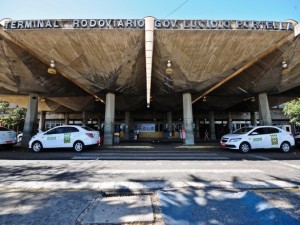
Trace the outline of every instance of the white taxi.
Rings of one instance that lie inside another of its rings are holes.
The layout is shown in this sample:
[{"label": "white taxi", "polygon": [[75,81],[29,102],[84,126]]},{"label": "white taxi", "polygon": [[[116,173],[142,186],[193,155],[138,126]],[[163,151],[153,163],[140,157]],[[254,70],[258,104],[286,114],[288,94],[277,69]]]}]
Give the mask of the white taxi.
[{"label": "white taxi", "polygon": [[17,134],[16,132],[5,127],[0,127],[0,145],[11,146],[17,143]]},{"label": "white taxi", "polygon": [[88,127],[79,126],[73,125],[64,125],[55,127],[45,132],[39,133],[33,136],[29,142],[29,148],[35,152],[39,152],[45,148],[73,148],[76,152],[80,152],[87,147],[96,145],[100,143],[100,138],[99,131],[96,131]]},{"label": "white taxi", "polygon": [[244,153],[248,152],[252,149],[271,149],[278,148],[282,150],[282,151],[286,153],[290,151],[293,146],[294,148],[295,142],[292,134],[286,131],[274,126],[258,126],[256,127],[244,127],[233,132],[233,133],[225,135],[220,139],[220,144],[222,148],[235,149],[239,150]]}]

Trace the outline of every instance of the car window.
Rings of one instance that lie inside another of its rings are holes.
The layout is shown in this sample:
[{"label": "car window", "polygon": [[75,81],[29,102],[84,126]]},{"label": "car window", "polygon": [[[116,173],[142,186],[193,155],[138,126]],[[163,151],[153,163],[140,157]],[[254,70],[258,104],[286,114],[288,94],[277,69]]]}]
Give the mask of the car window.
[{"label": "car window", "polygon": [[270,127],[268,129],[268,133],[271,134],[276,133],[280,133],[280,130],[276,128]]},{"label": "car window", "polygon": [[4,127],[0,127],[0,131],[10,131],[10,130]]},{"label": "car window", "polygon": [[260,135],[268,133],[267,132],[266,128],[258,128],[254,130],[249,134],[252,135]]},{"label": "car window", "polygon": [[53,134],[59,134],[64,132],[64,131],[63,127],[59,127],[54,129],[53,129],[49,131],[46,133],[44,133],[48,135]]},{"label": "car window", "polygon": [[244,127],[242,128],[241,128],[233,132],[233,134],[243,134],[247,133],[254,128],[250,127]]},{"label": "car window", "polygon": [[64,133],[70,133],[79,132],[79,130],[77,128],[73,127],[64,127]]}]

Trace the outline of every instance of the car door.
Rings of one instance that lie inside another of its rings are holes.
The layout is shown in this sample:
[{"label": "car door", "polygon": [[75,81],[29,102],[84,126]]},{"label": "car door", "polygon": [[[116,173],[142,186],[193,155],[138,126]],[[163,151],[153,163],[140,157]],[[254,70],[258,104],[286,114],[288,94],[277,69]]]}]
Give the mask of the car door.
[{"label": "car door", "polygon": [[63,128],[61,127],[57,127],[45,133],[44,132],[43,139],[43,144],[44,148],[51,148],[62,147],[63,143]]},{"label": "car door", "polygon": [[266,148],[270,148],[270,136],[268,133],[268,132],[267,128],[263,127],[261,127],[254,130],[249,134],[249,138],[252,149]]},{"label": "car door", "polygon": [[73,144],[75,140],[76,140],[79,133],[79,130],[77,128],[73,127],[64,127],[63,143],[63,147],[73,147]]},{"label": "car door", "polygon": [[270,145],[271,145],[270,148],[278,148],[280,147],[281,139],[280,130],[274,127],[269,127],[268,130]]}]

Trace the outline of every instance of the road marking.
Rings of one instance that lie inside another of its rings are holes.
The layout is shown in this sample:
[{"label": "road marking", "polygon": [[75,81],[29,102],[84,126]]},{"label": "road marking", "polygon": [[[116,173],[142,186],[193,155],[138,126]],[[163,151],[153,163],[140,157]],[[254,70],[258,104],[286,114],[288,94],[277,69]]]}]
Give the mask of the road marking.
[{"label": "road marking", "polygon": [[113,182],[89,181],[85,182],[75,183],[71,181],[20,181],[12,183],[6,183],[4,182],[0,183],[0,192],[18,192],[22,191],[26,192],[31,190],[44,192],[51,191],[82,191],[80,190],[89,191],[95,190],[100,191],[107,190],[111,191],[113,190],[117,191],[126,189],[131,191],[138,190],[165,189],[169,189],[189,187],[200,188],[213,188],[240,189],[257,190],[257,194],[261,188],[262,189],[275,190],[281,191],[288,190],[296,192],[300,190],[299,186],[292,183],[279,181],[275,180],[268,180],[264,181],[245,181],[241,182],[223,181],[200,182],[164,181],[161,182],[157,181],[149,181],[133,182],[121,181]]},{"label": "road marking", "polygon": [[155,147],[149,146],[105,146],[102,148],[106,149],[104,148],[113,149],[125,149],[129,148],[136,149],[150,149]]},{"label": "road marking", "polygon": [[300,166],[296,165],[294,165],[280,161],[271,159],[270,158],[254,155],[252,156],[255,156],[257,158],[269,161],[275,162],[282,165],[293,168],[298,169],[300,169]]},{"label": "road marking", "polygon": [[214,173],[218,174],[223,173],[221,174],[232,173],[263,173],[263,171],[256,169],[221,169],[223,170],[217,169],[152,169],[146,170],[144,169],[140,170],[132,169],[134,170],[129,170],[123,169],[125,170],[111,169],[103,169],[95,171],[95,173],[102,174],[102,173],[109,174],[128,174],[132,173],[137,174],[146,174],[153,173],[157,174],[168,173]]},{"label": "road marking", "polygon": [[190,146],[186,145],[188,146],[180,146],[174,147],[178,149],[182,148],[197,149],[213,148],[217,148],[220,146]]},{"label": "road marking", "polygon": [[213,157],[209,157],[191,156],[190,157],[184,156],[140,156],[116,156],[118,157],[110,156],[97,156],[93,157],[87,156],[79,156],[77,157],[72,157],[71,160],[112,160],[110,159],[117,160],[161,160],[205,160],[229,160],[229,158],[225,157],[216,157],[218,156]]}]

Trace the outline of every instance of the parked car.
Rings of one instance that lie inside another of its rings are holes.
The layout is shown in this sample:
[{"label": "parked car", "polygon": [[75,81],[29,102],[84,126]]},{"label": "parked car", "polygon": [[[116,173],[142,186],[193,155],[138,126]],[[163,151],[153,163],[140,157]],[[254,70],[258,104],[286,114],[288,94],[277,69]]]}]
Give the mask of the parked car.
[{"label": "parked car", "polygon": [[17,143],[17,133],[14,131],[5,127],[0,127],[0,145],[12,146],[13,145]]},{"label": "parked car", "polygon": [[220,140],[220,144],[222,148],[235,149],[242,151],[240,152],[246,153],[253,149],[273,149],[277,148],[281,149],[285,153],[289,152],[295,144],[294,138],[292,134],[275,126],[259,126],[255,127],[244,127],[233,132],[234,133],[224,135]]},{"label": "parked car", "polygon": [[[23,137],[23,133],[19,133],[17,136],[17,142],[21,142]],[[42,130],[38,129],[38,133],[44,132]]]},{"label": "parked car", "polygon": [[99,131],[96,131],[88,127],[85,127],[73,125],[63,125],[61,126],[55,127],[45,132],[39,133],[33,136],[29,142],[29,148],[35,152],[39,152],[44,149],[51,148],[73,148],[77,152],[79,152],[90,146],[98,145],[100,141]]},{"label": "parked car", "polygon": [[295,136],[294,137],[295,141],[295,145],[298,147],[300,147],[300,134]]}]

